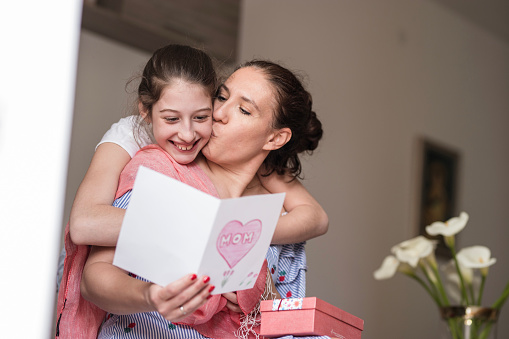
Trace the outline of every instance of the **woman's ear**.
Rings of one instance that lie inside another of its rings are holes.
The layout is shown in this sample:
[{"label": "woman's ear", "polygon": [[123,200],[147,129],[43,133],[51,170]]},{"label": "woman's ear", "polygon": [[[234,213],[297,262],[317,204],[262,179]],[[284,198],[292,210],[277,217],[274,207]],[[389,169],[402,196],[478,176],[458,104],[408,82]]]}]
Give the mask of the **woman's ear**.
[{"label": "woman's ear", "polygon": [[292,133],[291,129],[289,128],[283,128],[274,132],[271,136],[269,140],[262,149],[270,151],[272,150],[276,150],[282,147],[291,139]]},{"label": "woman's ear", "polygon": [[139,102],[138,100],[138,109],[139,113],[146,122],[149,123],[151,122],[150,116],[148,111],[143,105],[140,100]]}]

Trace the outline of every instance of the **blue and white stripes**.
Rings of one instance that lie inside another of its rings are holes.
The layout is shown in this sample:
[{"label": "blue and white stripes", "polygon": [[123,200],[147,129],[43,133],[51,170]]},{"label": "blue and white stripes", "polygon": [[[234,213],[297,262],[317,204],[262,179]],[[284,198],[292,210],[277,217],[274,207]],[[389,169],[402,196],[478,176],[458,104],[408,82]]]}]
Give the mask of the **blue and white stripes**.
[{"label": "blue and white stripes", "polygon": [[[98,339],[115,338],[131,338],[141,339],[145,338],[176,339],[199,339],[206,338],[191,327],[173,324],[165,319],[158,312],[148,312],[125,315],[115,315],[109,314],[99,333]],[[305,275],[307,270],[304,243],[287,245],[275,245],[270,247],[266,257],[268,261],[268,267],[274,280],[276,287],[282,298],[292,297],[297,298],[305,297]],[[114,201],[113,206],[126,209],[131,195],[130,190],[121,197]],[[140,277],[136,279],[145,280]],[[284,338],[293,338],[290,336]]]}]

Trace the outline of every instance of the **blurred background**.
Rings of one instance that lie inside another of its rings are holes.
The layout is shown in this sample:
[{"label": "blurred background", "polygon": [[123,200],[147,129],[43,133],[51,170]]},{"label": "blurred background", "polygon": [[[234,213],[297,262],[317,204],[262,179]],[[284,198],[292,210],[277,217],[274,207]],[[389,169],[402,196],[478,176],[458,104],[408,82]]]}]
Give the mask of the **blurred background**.
[{"label": "blurred background", "polygon": [[[154,50],[167,43],[182,43],[205,49],[228,71],[237,63],[254,58],[263,58],[278,62],[303,75],[308,88],[313,95],[315,109],[324,126],[324,137],[317,151],[304,160],[304,184],[328,212],[331,227],[326,235],[308,242],[308,276],[307,295],[318,297],[365,320],[364,339],[435,338],[440,324],[438,312],[432,300],[417,283],[401,275],[382,281],[374,280],[373,275],[393,245],[418,235],[421,226],[425,169],[423,145],[433,144],[454,162],[446,192],[447,218],[466,210],[471,219],[457,240],[457,246],[486,245],[498,261],[490,270],[484,300],[488,305],[495,301],[509,279],[509,44],[509,1],[443,0],[313,0],[222,0],[218,1],[180,0],[84,1],[78,63],[75,105],[63,227],[66,223],[75,193],[87,169],[96,145],[112,123],[132,112],[132,96],[124,90],[127,80],[138,74]],[[509,311],[506,304],[499,322],[499,338],[509,337]]]}]

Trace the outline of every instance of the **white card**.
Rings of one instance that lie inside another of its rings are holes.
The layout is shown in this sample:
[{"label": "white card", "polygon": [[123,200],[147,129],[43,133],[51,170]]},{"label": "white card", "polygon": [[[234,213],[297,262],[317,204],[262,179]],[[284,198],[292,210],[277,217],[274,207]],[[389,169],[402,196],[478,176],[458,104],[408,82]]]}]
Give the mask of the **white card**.
[{"label": "white card", "polygon": [[211,279],[210,283],[216,287],[212,293],[216,294],[252,288],[260,271],[282,209],[285,193],[250,196],[223,200],[207,194],[174,179],[141,166],[138,171],[118,240],[113,264],[121,268],[157,284],[164,286],[190,273],[195,273],[199,276],[208,275]]}]

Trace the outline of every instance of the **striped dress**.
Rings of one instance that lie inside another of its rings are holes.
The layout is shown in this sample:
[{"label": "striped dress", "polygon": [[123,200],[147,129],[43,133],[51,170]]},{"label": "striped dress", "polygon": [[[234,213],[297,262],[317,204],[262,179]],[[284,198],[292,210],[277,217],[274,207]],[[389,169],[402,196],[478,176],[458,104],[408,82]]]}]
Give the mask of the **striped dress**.
[{"label": "striped dress", "polygon": [[[206,338],[191,327],[172,323],[163,318],[158,312],[147,312],[125,315],[108,314],[104,323],[98,336],[99,339],[114,338],[158,338],[185,339]],[[299,298],[305,296],[305,283],[306,261],[304,243],[287,245],[276,245],[270,246],[266,256],[268,262],[268,266],[277,289],[281,296]],[[115,200],[113,206],[126,209],[130,200],[131,191],[129,191],[121,197]],[[140,277],[135,278],[146,281],[146,280]]]}]

